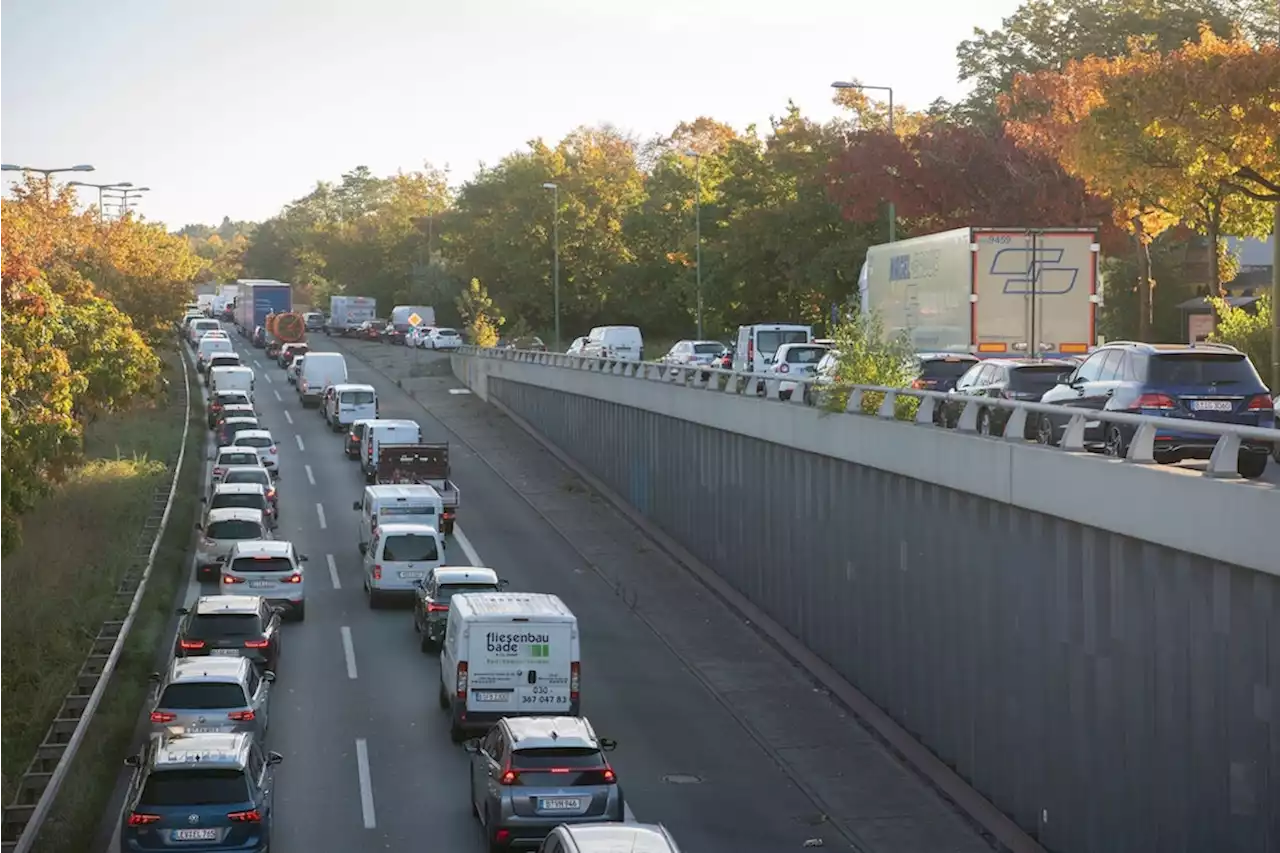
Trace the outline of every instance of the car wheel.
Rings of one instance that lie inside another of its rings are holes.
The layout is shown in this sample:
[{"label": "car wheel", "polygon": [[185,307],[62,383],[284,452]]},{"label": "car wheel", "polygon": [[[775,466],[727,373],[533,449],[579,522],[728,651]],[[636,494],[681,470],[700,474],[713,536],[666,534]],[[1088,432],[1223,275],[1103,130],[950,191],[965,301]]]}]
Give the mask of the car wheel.
[{"label": "car wheel", "polygon": [[1124,458],[1127,453],[1127,443],[1119,425],[1112,424],[1107,426],[1104,442],[1104,451],[1105,455],[1115,458]]},{"label": "car wheel", "polygon": [[461,743],[467,740],[467,732],[455,721],[451,723],[450,736],[453,743]]},{"label": "car wheel", "polygon": [[487,811],[487,818],[485,822],[486,833],[488,840],[488,846],[490,853],[506,853],[510,849],[507,841],[499,841],[495,839],[494,834],[498,828],[494,819],[491,811]]},{"label": "car wheel", "polygon": [[979,412],[977,427],[977,431],[980,435],[991,436],[991,420],[990,413],[985,409]]},{"label": "car wheel", "polygon": [[1237,472],[1246,479],[1256,479],[1263,476],[1268,462],[1268,457],[1265,453],[1241,452],[1238,457]]},{"label": "car wheel", "polygon": [[299,602],[293,611],[293,617],[295,622],[301,622],[305,620],[305,602]]},{"label": "car wheel", "polygon": [[448,695],[442,682],[439,684],[438,701],[441,710],[448,711],[450,704]]},{"label": "car wheel", "polygon": [[1057,442],[1053,425],[1049,416],[1041,414],[1037,422],[1036,439],[1039,444],[1050,446],[1057,446]]},{"label": "car wheel", "polygon": [[377,591],[367,588],[368,594],[368,605],[370,609],[380,609],[381,605],[381,596]]},{"label": "car wheel", "polygon": [[423,629],[420,634],[420,651],[427,655],[434,650],[434,644],[432,641],[428,630]]}]

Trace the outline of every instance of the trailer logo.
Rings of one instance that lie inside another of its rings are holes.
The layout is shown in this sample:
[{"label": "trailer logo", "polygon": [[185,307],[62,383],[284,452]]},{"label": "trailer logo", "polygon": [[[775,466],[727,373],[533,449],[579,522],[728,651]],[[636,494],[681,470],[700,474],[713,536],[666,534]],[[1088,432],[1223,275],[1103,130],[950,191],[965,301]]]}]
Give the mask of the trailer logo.
[{"label": "trailer logo", "polygon": [[992,260],[989,271],[991,275],[1004,278],[1003,293],[1013,295],[1063,295],[1072,291],[1080,273],[1079,267],[1060,266],[1066,249],[1044,247],[1035,249],[1027,248],[1005,248],[998,251]]},{"label": "trailer logo", "polygon": [[488,632],[485,637],[486,649],[489,653],[504,656],[518,656],[535,660],[546,660],[550,658],[550,648],[549,635],[530,632],[520,633]]}]

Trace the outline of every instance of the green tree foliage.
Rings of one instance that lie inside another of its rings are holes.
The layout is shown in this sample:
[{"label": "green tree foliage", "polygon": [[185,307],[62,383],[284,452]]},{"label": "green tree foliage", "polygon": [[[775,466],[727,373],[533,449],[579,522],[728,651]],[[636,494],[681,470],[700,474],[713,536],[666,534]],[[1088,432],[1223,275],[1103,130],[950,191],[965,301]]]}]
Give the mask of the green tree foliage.
[{"label": "green tree foliage", "polygon": [[1264,295],[1255,303],[1253,311],[1231,306],[1224,298],[1214,298],[1210,300],[1216,313],[1216,329],[1209,339],[1231,345],[1243,351],[1260,371],[1264,371],[1271,362],[1271,333],[1274,308],[1271,304],[1269,295]]},{"label": "green tree foliage", "polygon": [[[834,331],[834,347],[838,353],[836,373],[830,391],[821,403],[830,411],[845,411],[853,385],[868,385],[894,388],[906,386],[914,379],[912,349],[906,333],[893,337],[886,334],[881,320],[876,314],[852,313]],[[895,402],[895,415],[902,420],[914,417],[919,402],[914,398],[898,397]],[[861,410],[868,414],[877,412],[884,400],[883,392],[867,392],[861,400]]]},{"label": "green tree foliage", "polygon": [[481,347],[492,347],[497,344],[501,327],[505,324],[505,319],[498,310],[484,285],[477,279],[473,278],[466,289],[457,297],[457,310],[470,334],[470,340],[473,345]]}]

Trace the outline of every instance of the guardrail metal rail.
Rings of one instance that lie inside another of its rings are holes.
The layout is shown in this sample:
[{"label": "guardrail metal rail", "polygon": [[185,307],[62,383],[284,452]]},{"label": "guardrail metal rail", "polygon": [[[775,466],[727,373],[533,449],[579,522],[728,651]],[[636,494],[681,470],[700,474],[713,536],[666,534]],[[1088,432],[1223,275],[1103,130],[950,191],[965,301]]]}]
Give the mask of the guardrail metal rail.
[{"label": "guardrail metal rail", "polygon": [[[1244,440],[1274,445],[1280,442],[1280,430],[1179,418],[1169,418],[1093,409],[1085,410],[1041,403],[907,388],[842,384],[838,389],[850,392],[843,414],[896,420],[896,402],[902,396],[920,400],[913,425],[949,429],[935,421],[935,411],[940,402],[964,403],[955,430],[978,435],[979,415],[984,409],[1010,409],[1003,432],[988,436],[995,440],[1026,443],[1027,417],[1045,415],[1068,420],[1061,439],[1051,445],[1067,452],[1086,451],[1085,432],[1089,420],[1135,428],[1122,458],[1129,463],[1155,465],[1155,442],[1160,428],[1218,437],[1203,476],[1228,479],[1239,478],[1237,458]],[[811,397],[825,393],[829,384],[815,378],[775,378],[771,375],[698,365],[687,366],[535,351],[464,346],[456,350],[459,355],[519,362],[618,376],[622,380],[662,382],[695,390],[741,396],[759,396],[763,403],[812,407]],[[874,415],[863,410],[863,401],[867,394],[884,395]],[[784,383],[793,387],[788,400],[781,399],[780,392]]]},{"label": "guardrail metal rail", "polygon": [[[3,808],[1,853],[28,853],[34,846],[110,682],[143,599],[154,561],[169,519],[184,460],[191,417],[190,379],[186,356],[180,343],[176,351],[182,366],[183,388],[180,406],[184,420],[181,443],[175,458],[171,460],[171,481],[156,488],[149,512],[135,543],[132,559],[114,594],[111,613],[101,627],[80,670],[30,764],[17,785],[13,802]],[[180,408],[173,394],[169,394],[170,409]]]}]

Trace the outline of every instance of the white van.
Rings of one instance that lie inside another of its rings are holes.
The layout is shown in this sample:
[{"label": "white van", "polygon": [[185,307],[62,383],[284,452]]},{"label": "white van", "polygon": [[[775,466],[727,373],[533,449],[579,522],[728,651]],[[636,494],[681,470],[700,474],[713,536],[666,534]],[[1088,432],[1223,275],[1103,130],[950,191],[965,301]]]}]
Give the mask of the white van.
[{"label": "white van", "polygon": [[298,392],[304,407],[318,404],[326,387],[347,382],[348,374],[344,356],[338,353],[309,351],[305,356],[297,381]]},{"label": "white van", "polygon": [[759,324],[739,327],[736,345],[733,356],[732,367],[734,371],[763,373],[773,361],[777,351],[783,344],[807,344],[812,342],[813,335],[811,326],[795,324]]},{"label": "white van", "polygon": [[333,431],[341,432],[357,420],[377,418],[379,410],[376,391],[372,385],[362,384],[339,384],[334,386],[332,394],[326,398],[324,416]]},{"label": "white van", "polygon": [[635,326],[602,326],[591,329],[580,355],[615,359],[623,361],[643,361],[643,339],[640,329]]},{"label": "white van", "polygon": [[374,532],[380,523],[402,523],[425,524],[439,529],[443,510],[442,499],[433,487],[426,485],[374,485],[365,487],[362,499],[353,503],[353,509],[361,514],[359,524],[359,548],[361,555],[365,554]]},{"label": "white van", "polygon": [[188,343],[194,347],[198,344],[204,334],[213,331],[221,331],[221,325],[219,321],[215,319],[195,319],[186,327],[188,336]]},{"label": "white van", "polygon": [[379,448],[381,444],[421,444],[421,429],[418,423],[412,420],[390,419],[381,419],[368,423],[365,427],[360,455],[361,463],[367,483],[373,483],[376,478]]},{"label": "white van", "polygon": [[548,716],[580,716],[580,657],[579,630],[575,615],[556,595],[542,593],[485,592],[456,594],[452,599],[441,655],[439,705],[451,714],[451,735],[456,743],[466,739],[468,732],[485,730],[502,717],[531,715]]},{"label": "white van", "polygon": [[197,369],[203,373],[213,353],[234,353],[234,346],[228,337],[205,334],[199,341],[197,348]]},{"label": "white van", "polygon": [[445,543],[437,528],[429,524],[390,521],[379,524],[362,558],[363,582],[370,608],[377,608],[388,597],[409,597],[416,593],[418,583],[427,577],[429,572],[444,564]]},{"label": "white van", "polygon": [[210,393],[238,390],[248,393],[252,401],[255,382],[255,373],[252,368],[245,366],[230,366],[228,367],[213,367],[210,371]]}]

